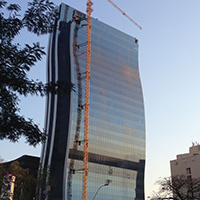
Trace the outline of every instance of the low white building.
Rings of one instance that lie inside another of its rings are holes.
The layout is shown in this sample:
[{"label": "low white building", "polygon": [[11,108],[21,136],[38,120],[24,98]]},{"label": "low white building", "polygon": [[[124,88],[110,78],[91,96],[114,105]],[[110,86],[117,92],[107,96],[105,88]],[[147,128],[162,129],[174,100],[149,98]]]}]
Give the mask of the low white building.
[{"label": "low white building", "polygon": [[183,175],[188,177],[188,179],[195,178],[200,178],[200,145],[198,144],[193,144],[193,146],[189,148],[189,153],[177,155],[175,160],[170,161],[171,171],[171,176],[174,176]]}]

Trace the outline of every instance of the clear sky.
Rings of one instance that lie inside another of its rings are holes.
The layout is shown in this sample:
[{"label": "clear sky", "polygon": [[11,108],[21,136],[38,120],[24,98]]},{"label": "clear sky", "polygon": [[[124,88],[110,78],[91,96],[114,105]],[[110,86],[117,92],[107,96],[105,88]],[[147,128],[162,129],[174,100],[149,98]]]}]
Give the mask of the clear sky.
[{"label": "clear sky", "polygon": [[[170,175],[170,166],[169,161],[175,159],[177,154],[187,153],[193,141],[199,142],[200,124],[200,21],[200,0],[112,0],[124,11],[139,24],[142,26],[142,30],[139,29],[109,3],[105,0],[93,0],[94,3],[92,16],[138,39],[139,41],[139,66],[144,95],[146,122],[146,172],[145,176],[146,180],[146,196],[151,196],[152,191],[157,189],[154,184],[159,177],[165,177]],[[14,159],[25,154],[39,156],[41,146],[31,147],[24,143],[23,139],[17,145],[6,141],[0,141],[0,156],[7,161]],[[25,99],[22,97],[21,108],[21,112],[26,116],[32,118],[43,128],[45,105],[45,98],[36,97],[29,97]],[[45,81],[46,60],[45,58],[31,71],[30,76],[34,78],[38,78]],[[23,32],[23,35],[18,38],[19,42],[30,42],[38,40],[45,46],[47,46],[48,36],[40,38],[35,37],[31,34]],[[63,0],[63,2],[83,12],[86,10],[86,0]],[[13,1],[8,2],[21,4],[21,0]],[[62,1],[56,0],[56,5]]]}]

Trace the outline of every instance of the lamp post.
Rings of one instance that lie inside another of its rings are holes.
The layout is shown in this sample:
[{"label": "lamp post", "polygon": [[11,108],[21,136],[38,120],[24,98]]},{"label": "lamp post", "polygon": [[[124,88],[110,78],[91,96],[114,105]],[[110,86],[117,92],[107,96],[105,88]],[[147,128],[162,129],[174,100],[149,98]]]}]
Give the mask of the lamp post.
[{"label": "lamp post", "polygon": [[107,179],[106,183],[100,186],[96,192],[92,200],[94,200],[96,197],[99,191],[102,187],[107,186],[111,183],[111,180]]}]

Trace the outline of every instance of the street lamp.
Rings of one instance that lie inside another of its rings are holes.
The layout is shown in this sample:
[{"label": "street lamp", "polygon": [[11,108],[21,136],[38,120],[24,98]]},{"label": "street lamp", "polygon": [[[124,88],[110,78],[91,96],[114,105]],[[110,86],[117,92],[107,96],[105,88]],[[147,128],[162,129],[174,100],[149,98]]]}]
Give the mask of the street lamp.
[{"label": "street lamp", "polygon": [[107,179],[105,184],[104,184],[99,187],[92,200],[94,200],[97,195],[99,191],[102,187],[107,186],[112,182],[111,180]]}]

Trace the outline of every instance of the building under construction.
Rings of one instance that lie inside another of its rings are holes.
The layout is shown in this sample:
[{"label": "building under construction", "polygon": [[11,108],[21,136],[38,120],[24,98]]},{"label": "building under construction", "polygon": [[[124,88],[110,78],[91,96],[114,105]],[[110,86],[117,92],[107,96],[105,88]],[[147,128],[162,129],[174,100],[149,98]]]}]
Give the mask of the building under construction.
[{"label": "building under construction", "polygon": [[[57,95],[49,94],[47,98],[46,115],[46,124],[45,128],[48,134],[48,138],[42,149],[41,162],[42,167],[50,170],[49,176],[53,177],[54,183],[51,187],[47,187],[46,191],[41,191],[41,195],[50,200],[81,200],[83,195],[84,175],[87,176],[87,199],[106,200],[144,200],[144,176],[145,154],[145,125],[143,97],[138,67],[138,41],[133,37],[128,35],[105,24],[96,19],[91,18],[91,64],[89,77],[90,81],[89,93],[90,101],[86,103],[86,80],[88,79],[86,70],[88,37],[87,36],[88,20],[87,15],[80,12],[64,4],[60,5],[59,17],[56,23],[55,30],[50,36],[48,54],[48,63],[47,74],[49,82],[72,82],[75,86],[75,92],[73,91],[68,95],[61,93]],[[85,139],[84,127],[85,123],[85,112],[87,106],[89,106],[89,132],[88,139]],[[89,144],[88,151],[88,163],[87,173],[85,174],[84,161],[85,143]]]}]

